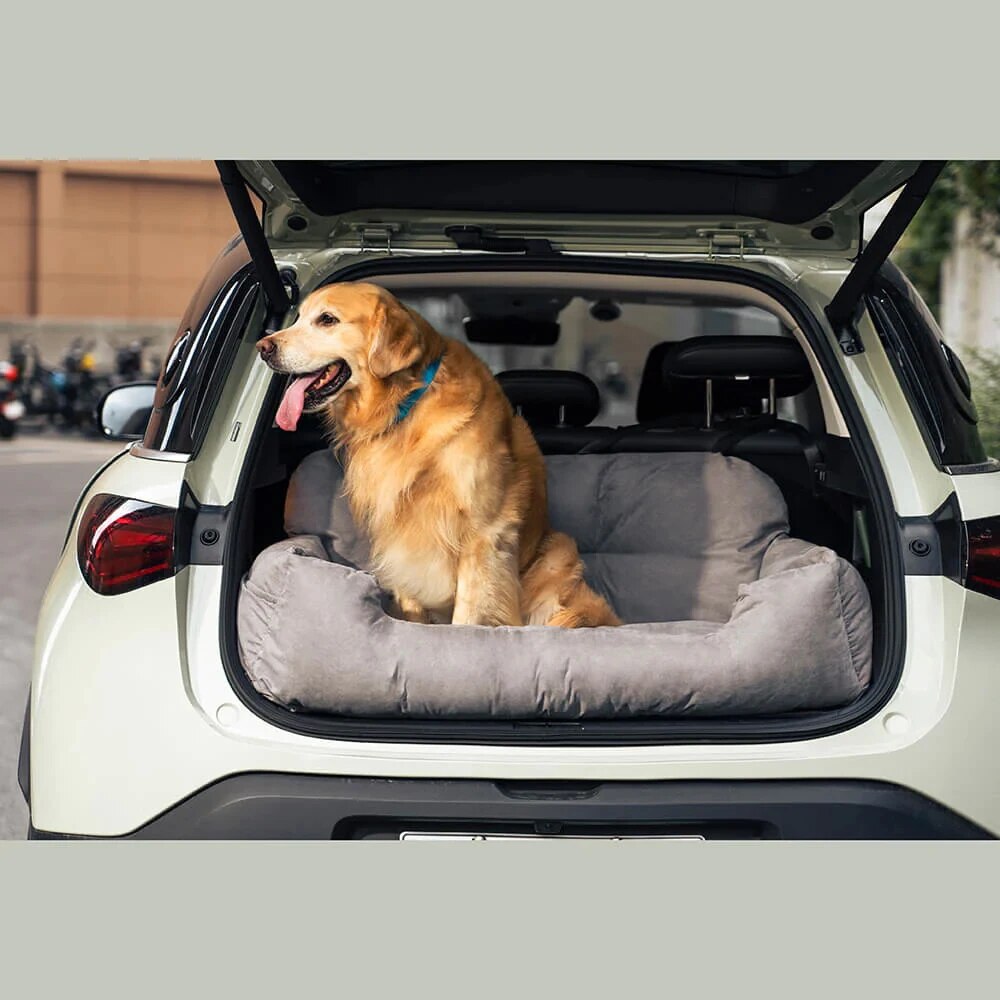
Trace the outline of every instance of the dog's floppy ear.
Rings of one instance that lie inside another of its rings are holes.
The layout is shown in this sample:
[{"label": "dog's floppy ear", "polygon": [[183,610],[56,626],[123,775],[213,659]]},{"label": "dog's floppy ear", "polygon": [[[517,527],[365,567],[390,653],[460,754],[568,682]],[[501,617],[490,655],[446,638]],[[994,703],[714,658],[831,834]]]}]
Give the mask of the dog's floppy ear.
[{"label": "dog's floppy ear", "polygon": [[424,347],[420,329],[406,309],[399,303],[382,301],[377,305],[372,318],[373,334],[368,356],[369,369],[376,378],[384,379],[415,364],[420,360]]}]

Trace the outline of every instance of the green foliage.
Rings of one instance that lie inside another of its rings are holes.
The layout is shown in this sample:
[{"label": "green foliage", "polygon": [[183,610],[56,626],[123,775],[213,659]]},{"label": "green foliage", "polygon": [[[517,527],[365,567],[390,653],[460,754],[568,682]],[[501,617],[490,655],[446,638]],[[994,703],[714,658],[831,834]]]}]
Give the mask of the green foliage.
[{"label": "green foliage", "polygon": [[953,163],[949,162],[908,227],[892,255],[895,261],[913,283],[924,301],[935,315],[939,315],[941,266],[952,245],[954,219],[959,208],[957,171]]},{"label": "green foliage", "polygon": [[960,203],[969,209],[972,222],[972,235],[986,252],[1000,259],[1000,161],[958,161],[952,169],[957,172],[959,186],[958,195]]},{"label": "green foliage", "polygon": [[940,275],[942,263],[952,246],[954,220],[960,209],[968,209],[971,223],[970,234],[984,250],[1000,259],[1000,161],[949,161],[897,247],[893,257],[917,288],[929,308],[937,315],[940,301]]},{"label": "green foliage", "polygon": [[1000,350],[990,350],[974,349],[965,352],[965,361],[973,388],[973,397],[979,413],[978,429],[987,454],[1000,459]]},{"label": "green foliage", "polygon": [[[934,315],[939,315],[941,266],[952,246],[955,217],[961,209],[967,210],[970,221],[970,235],[984,251],[1000,259],[1000,161],[949,161],[894,252],[893,258],[909,277]],[[962,351],[968,369],[979,416],[979,432],[988,454],[1000,458],[1000,350],[971,349]]]}]

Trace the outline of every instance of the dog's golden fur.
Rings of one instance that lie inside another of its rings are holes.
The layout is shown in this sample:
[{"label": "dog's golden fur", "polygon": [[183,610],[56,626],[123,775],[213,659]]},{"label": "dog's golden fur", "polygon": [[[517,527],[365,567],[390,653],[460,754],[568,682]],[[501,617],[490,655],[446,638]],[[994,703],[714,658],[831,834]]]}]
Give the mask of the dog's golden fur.
[{"label": "dog's golden fur", "polygon": [[[342,283],[322,287],[304,299],[296,323],[259,341],[268,363],[278,371],[299,374],[316,372],[338,361],[346,361],[352,375],[331,399],[312,408],[322,413],[345,468],[345,489],[354,518],[370,535],[375,573],[381,585],[394,594],[401,615],[412,621],[496,625],[546,624],[569,627],[621,624],[611,607],[583,581],[583,567],[574,540],[549,528],[544,461],[526,421],[516,414],[485,364],[464,344],[444,336],[384,289],[367,283]],[[441,359],[435,378],[404,419],[396,420],[399,404],[418,386],[429,363]]]}]

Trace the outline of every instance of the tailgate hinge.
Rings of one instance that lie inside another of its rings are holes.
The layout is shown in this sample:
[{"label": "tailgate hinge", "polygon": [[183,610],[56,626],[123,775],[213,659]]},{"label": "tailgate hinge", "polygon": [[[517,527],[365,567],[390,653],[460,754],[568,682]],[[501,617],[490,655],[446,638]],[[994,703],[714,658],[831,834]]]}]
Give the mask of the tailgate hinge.
[{"label": "tailgate hinge", "polygon": [[844,354],[849,356],[864,353],[864,346],[857,329],[856,318],[835,328],[835,333],[838,344]]},{"label": "tailgate hinge", "polygon": [[753,247],[751,240],[756,236],[756,231],[752,229],[697,229],[697,235],[707,240],[709,258],[720,256],[736,256],[742,259],[748,251],[759,248]]},{"label": "tailgate hinge", "polygon": [[402,226],[396,223],[374,223],[366,222],[352,224],[350,228],[359,235],[361,252],[379,252],[387,254],[392,254],[392,243],[393,235],[401,232]]}]

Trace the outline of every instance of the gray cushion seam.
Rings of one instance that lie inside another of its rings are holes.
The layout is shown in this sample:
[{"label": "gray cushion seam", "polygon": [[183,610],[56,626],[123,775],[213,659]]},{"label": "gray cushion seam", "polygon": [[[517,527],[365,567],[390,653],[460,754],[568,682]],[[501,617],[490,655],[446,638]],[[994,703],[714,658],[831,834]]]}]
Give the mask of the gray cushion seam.
[{"label": "gray cushion seam", "polygon": [[838,562],[835,583],[840,609],[839,620],[844,634],[849,656],[850,662],[859,683],[862,684],[861,671],[859,667],[858,660],[848,625],[842,585],[842,578],[844,571],[844,564],[842,559],[838,558]]},{"label": "gray cushion seam", "polygon": [[271,635],[287,603],[290,586],[292,559],[293,552],[288,552],[284,561],[285,565],[279,593],[275,596],[272,613],[268,620],[267,624],[261,635],[259,642],[258,654],[256,662],[260,661],[264,647]]},{"label": "gray cushion seam", "polygon": [[771,572],[765,571],[765,567],[769,553],[772,548],[778,540],[789,536],[784,533],[776,533],[767,545],[762,553],[758,569],[758,575],[757,579],[763,579],[773,575]]},{"label": "gray cushion seam", "polygon": [[[241,644],[241,658],[248,673],[260,661],[263,639],[263,635],[258,635],[248,649],[248,644],[244,638]],[[259,592],[252,595],[255,599],[260,601],[269,607],[273,606],[273,596],[258,588]],[[249,574],[245,574],[244,578],[241,582],[241,601],[246,599],[246,595],[250,592],[247,586]]]}]

